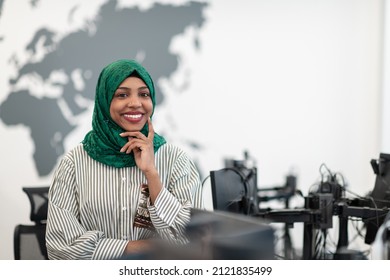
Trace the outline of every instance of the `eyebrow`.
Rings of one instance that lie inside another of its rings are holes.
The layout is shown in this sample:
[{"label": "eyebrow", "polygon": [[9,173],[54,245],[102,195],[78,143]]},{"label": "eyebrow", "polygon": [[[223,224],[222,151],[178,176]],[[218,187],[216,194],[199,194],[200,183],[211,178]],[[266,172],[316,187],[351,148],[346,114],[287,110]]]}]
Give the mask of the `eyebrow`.
[{"label": "eyebrow", "polygon": [[[149,90],[147,86],[141,86],[143,87],[139,87],[138,90],[142,90],[147,89]],[[131,89],[128,87],[118,87],[117,90],[119,89],[126,90]]]}]

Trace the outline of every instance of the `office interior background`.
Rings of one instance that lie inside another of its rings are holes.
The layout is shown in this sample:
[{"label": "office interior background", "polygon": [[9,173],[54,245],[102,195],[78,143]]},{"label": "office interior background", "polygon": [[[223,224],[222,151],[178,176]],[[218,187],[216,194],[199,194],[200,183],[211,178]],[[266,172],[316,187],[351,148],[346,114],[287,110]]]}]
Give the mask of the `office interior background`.
[{"label": "office interior background", "polygon": [[[258,168],[258,188],[282,185],[287,174],[297,175],[297,187],[305,196],[320,177],[320,167],[323,163],[331,170],[342,174],[349,190],[363,196],[374,188],[375,176],[369,162],[381,153],[390,153],[390,94],[389,71],[390,9],[387,0],[224,0],[202,1],[167,0],[96,0],[92,1],[70,0],[0,0],[0,155],[0,208],[1,218],[0,259],[13,259],[13,230],[17,224],[29,222],[30,205],[21,187],[49,185],[55,167],[64,153],[81,141],[91,126],[94,89],[100,69],[109,62],[121,58],[134,58],[145,64],[154,77],[159,98],[154,117],[154,128],[169,141],[184,148],[196,160],[204,185],[206,208],[213,210],[208,172],[223,168],[226,159],[242,159],[247,152]],[[292,230],[293,244],[299,251],[302,246],[302,227],[297,223]],[[363,250],[368,249],[358,237],[350,246]],[[298,196],[292,199],[292,208],[303,205],[303,198]],[[271,207],[279,207],[277,200]]]}]

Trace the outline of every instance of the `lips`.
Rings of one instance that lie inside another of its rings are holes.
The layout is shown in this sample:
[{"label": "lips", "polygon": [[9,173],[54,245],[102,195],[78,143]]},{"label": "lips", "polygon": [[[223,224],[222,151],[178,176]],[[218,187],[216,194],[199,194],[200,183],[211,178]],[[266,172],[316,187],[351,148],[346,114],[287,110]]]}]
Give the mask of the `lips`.
[{"label": "lips", "polygon": [[141,121],[144,115],[143,113],[139,112],[130,112],[126,113],[122,115],[125,120],[133,123],[136,123]]}]

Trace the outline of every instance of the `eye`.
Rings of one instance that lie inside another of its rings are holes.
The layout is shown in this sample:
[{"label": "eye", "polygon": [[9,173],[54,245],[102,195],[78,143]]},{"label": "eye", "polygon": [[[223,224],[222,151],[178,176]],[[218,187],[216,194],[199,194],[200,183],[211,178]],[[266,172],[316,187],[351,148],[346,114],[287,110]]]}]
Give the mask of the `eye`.
[{"label": "eye", "polygon": [[125,92],[117,92],[116,94],[115,92],[115,97],[120,98],[125,98],[129,95]]},{"label": "eye", "polygon": [[148,92],[141,92],[138,94],[142,97],[150,97],[150,93]]}]

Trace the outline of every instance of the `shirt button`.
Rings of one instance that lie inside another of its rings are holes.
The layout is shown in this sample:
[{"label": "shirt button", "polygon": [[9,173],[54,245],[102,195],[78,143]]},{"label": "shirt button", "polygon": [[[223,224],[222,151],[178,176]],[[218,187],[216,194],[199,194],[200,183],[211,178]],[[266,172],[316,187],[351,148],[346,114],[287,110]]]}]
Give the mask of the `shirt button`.
[{"label": "shirt button", "polygon": [[126,211],[127,209],[128,208],[124,207],[123,206],[122,211]]},{"label": "shirt button", "polygon": [[122,177],[122,181],[125,182],[126,181],[126,177]]}]

